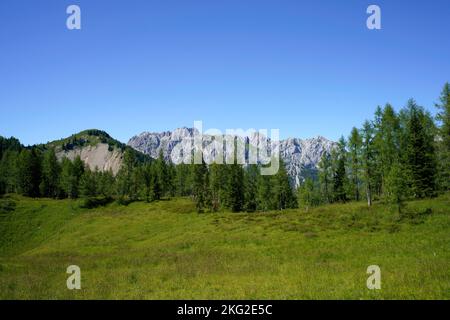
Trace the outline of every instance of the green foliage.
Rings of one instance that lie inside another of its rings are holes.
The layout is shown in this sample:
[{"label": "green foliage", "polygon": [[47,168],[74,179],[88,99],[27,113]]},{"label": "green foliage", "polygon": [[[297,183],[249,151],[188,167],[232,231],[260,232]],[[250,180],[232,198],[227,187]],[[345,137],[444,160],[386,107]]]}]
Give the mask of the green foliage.
[{"label": "green foliage", "polygon": [[30,149],[25,149],[20,152],[17,162],[17,179],[18,189],[21,194],[26,196],[35,197],[39,196],[40,192],[39,193],[40,176],[41,178],[40,162],[39,155],[35,149],[29,150]]},{"label": "green foliage", "polygon": [[450,190],[450,84],[447,82],[444,86],[439,101],[436,105],[438,112],[436,117],[439,125],[438,131],[437,156],[439,161],[438,164],[438,171],[437,180],[439,189],[443,191]]},{"label": "green foliage", "polygon": [[406,125],[405,123],[404,146],[404,155],[403,159],[408,173],[408,178],[409,186],[413,195],[417,198],[435,195],[436,189],[436,180],[437,170],[435,154],[434,139],[434,125],[429,115],[420,107],[415,104],[414,100],[410,100],[405,111]]},{"label": "green foliage", "polygon": [[334,201],[339,202],[344,202],[347,200],[346,187],[348,182],[346,172],[346,144],[345,140],[342,136],[339,141],[337,150],[333,150],[332,154],[333,172],[333,197]]},{"label": "green foliage", "polygon": [[322,203],[321,202],[321,195],[318,186],[316,186],[313,180],[309,178],[308,177],[301,185],[298,189],[298,198],[299,206],[304,208],[308,211],[310,207],[317,206]]},{"label": "green foliage", "polygon": [[43,157],[42,166],[42,177],[40,185],[40,194],[45,197],[49,197],[56,198],[60,195],[60,175],[61,169],[54,151],[52,148],[44,153]]}]

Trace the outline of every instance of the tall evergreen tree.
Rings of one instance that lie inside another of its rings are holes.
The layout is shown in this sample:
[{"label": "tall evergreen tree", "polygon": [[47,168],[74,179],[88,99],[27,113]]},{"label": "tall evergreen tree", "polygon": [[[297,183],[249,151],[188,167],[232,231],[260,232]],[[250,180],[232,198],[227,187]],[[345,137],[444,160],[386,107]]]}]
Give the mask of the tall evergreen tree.
[{"label": "tall evergreen tree", "polygon": [[308,211],[311,206],[315,206],[320,204],[320,195],[313,180],[311,178],[307,178],[300,186],[298,189],[299,206],[303,207]]},{"label": "tall evergreen tree", "polygon": [[18,170],[17,166],[19,153],[16,151],[7,150],[3,152],[3,156],[0,162],[0,178],[3,190],[2,189],[3,193],[12,193],[17,192],[17,182]]},{"label": "tall evergreen tree", "polygon": [[41,175],[40,168],[40,160],[36,150],[35,149],[29,150],[24,148],[19,155],[17,164],[18,170],[18,184],[19,190],[21,194],[26,196],[35,197],[39,196],[39,187]]},{"label": "tall evergreen tree", "polygon": [[327,152],[323,154],[318,166],[319,174],[319,182],[321,190],[320,189],[324,202],[328,203],[332,203],[332,178],[333,174],[332,170],[331,155]]},{"label": "tall evergreen tree", "polygon": [[234,212],[238,212],[243,210],[244,204],[244,174],[242,166],[236,163],[232,163],[234,164],[229,165],[230,169],[229,192],[229,203],[230,209]]},{"label": "tall evergreen tree", "polygon": [[135,156],[133,152],[127,149],[124,153],[123,158],[123,162],[121,167],[117,175],[116,184],[117,182],[117,192],[120,200],[134,200],[137,196],[136,191],[137,191],[133,184],[133,179],[134,169],[136,165],[136,160]]},{"label": "tall evergreen tree", "polygon": [[244,199],[245,200],[244,205],[244,209],[248,212],[253,212],[257,210],[258,203],[257,199],[258,191],[258,179],[259,169],[257,165],[251,164],[247,166],[247,167],[244,173],[244,186],[245,190]]},{"label": "tall evergreen tree", "polygon": [[161,189],[162,196],[164,196],[168,195],[172,182],[167,163],[166,162],[164,158],[164,155],[162,150],[160,150],[159,156],[156,162],[156,168]]},{"label": "tall evergreen tree", "polygon": [[61,168],[60,168],[54,149],[50,149],[44,153],[42,164],[42,180],[40,184],[40,191],[42,196],[55,198],[59,196],[60,190],[59,192],[60,180],[59,182]]},{"label": "tall evergreen tree", "polygon": [[408,121],[406,125],[406,142],[405,159],[409,177],[409,181],[412,193],[417,198],[421,198],[427,196],[434,196],[436,189],[436,178],[437,170],[435,153],[433,129],[434,125],[429,115],[411,99],[408,103],[406,110]]},{"label": "tall evergreen tree", "polygon": [[351,184],[351,191],[354,200],[359,201],[360,199],[360,183],[361,177],[360,179],[361,167],[361,156],[362,140],[358,130],[355,128],[353,128],[350,135],[348,142],[349,153],[348,155],[349,169],[349,173]]},{"label": "tall evergreen tree", "polygon": [[362,159],[363,179],[365,187],[367,202],[369,207],[372,206],[373,195],[374,175],[375,157],[373,141],[374,137],[374,131],[373,127],[369,121],[364,121],[363,127],[361,131],[362,143]]},{"label": "tall evergreen tree", "polygon": [[439,125],[438,150],[439,167],[438,180],[439,188],[442,190],[450,190],[450,84],[447,82],[444,86],[439,99],[439,103],[436,104],[438,111],[436,118],[437,118]]},{"label": "tall evergreen tree", "polygon": [[346,166],[346,144],[345,140],[342,136],[338,143],[338,149],[333,153],[334,157],[335,167],[333,174],[333,195],[334,201],[340,201],[344,202],[347,200],[346,189],[347,182],[346,169],[345,164]]},{"label": "tall evergreen tree", "polygon": [[293,208],[297,207],[297,202],[292,188],[290,184],[289,179],[284,163],[280,157],[279,169],[273,180],[275,182],[274,191],[274,196],[276,205],[276,209],[281,210],[289,208]]},{"label": "tall evergreen tree", "polygon": [[194,199],[196,203],[197,213],[203,213],[207,209],[208,203],[208,199],[209,195],[207,194],[209,186],[206,185],[207,181],[208,169],[205,162],[203,160],[201,164],[194,164],[193,173],[193,191]]}]

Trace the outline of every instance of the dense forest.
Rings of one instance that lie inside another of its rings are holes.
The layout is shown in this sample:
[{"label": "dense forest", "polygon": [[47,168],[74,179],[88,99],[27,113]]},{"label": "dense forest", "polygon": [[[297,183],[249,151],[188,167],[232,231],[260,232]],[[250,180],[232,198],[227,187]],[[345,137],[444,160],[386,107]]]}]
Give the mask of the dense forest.
[{"label": "dense forest", "polygon": [[[72,161],[66,158],[58,161],[54,148],[43,148],[39,146],[23,147],[16,138],[0,138],[0,194],[17,193],[31,197],[72,198],[83,198],[84,206],[91,207],[104,204],[114,200],[124,204],[139,200],[152,201],[179,196],[191,196],[195,202],[198,212],[211,212],[227,209],[233,212],[279,210],[301,206],[305,208],[327,203],[365,200],[370,207],[375,199],[393,204],[401,211],[405,199],[432,197],[450,189],[450,85],[446,83],[436,106],[438,115],[434,118],[412,99],[397,113],[389,103],[384,108],[378,107],[373,120],[364,122],[361,128],[353,128],[346,140],[343,136],[330,154],[325,154],[320,162],[318,179],[306,179],[297,190],[291,187],[288,175],[282,162],[279,172],[272,176],[261,176],[258,164],[243,166],[236,164],[228,165],[184,164],[176,165],[165,162],[162,153],[158,159],[150,160],[123,146],[124,153],[122,167],[115,177],[111,171],[90,170],[79,157]],[[72,147],[73,142],[64,144],[65,148]]]}]

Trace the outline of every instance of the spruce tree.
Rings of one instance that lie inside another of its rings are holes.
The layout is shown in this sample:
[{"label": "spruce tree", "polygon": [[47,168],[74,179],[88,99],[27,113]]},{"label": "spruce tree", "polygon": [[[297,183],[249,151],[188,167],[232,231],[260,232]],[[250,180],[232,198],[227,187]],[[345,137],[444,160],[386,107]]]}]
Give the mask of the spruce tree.
[{"label": "spruce tree", "polygon": [[417,198],[421,198],[435,195],[436,187],[436,180],[437,170],[433,130],[434,125],[429,114],[428,114],[411,99],[408,103],[406,110],[407,115],[406,134],[406,140],[405,161],[409,177],[409,181],[412,193]]},{"label": "spruce tree", "polygon": [[39,156],[36,150],[32,149],[32,150],[25,149],[21,151],[19,156],[17,165],[18,169],[18,184],[19,192],[23,195],[31,197],[37,197],[39,194],[39,187],[41,174],[40,169],[40,163]]},{"label": "spruce tree", "polygon": [[319,183],[321,190],[320,190],[322,198],[325,203],[332,203],[332,196],[331,198],[332,191],[332,174],[333,176],[332,170],[331,155],[326,151],[322,156],[322,157],[318,165],[319,177]]},{"label": "spruce tree", "polygon": [[365,187],[367,202],[369,207],[372,206],[374,178],[375,155],[373,142],[374,136],[374,130],[372,124],[368,121],[364,121],[363,127],[361,131],[362,143],[362,160],[363,180]]},{"label": "spruce tree", "polygon": [[360,179],[361,167],[361,152],[362,142],[361,137],[358,130],[354,127],[351,132],[348,143],[349,152],[348,155],[349,169],[349,173],[351,184],[351,191],[353,195],[353,200],[360,201],[360,183],[361,177]]},{"label": "spruce tree", "polygon": [[439,101],[436,105],[438,112],[436,117],[439,124],[438,139],[438,157],[439,163],[438,182],[440,190],[450,190],[450,84],[447,82],[444,86],[440,96]]},{"label": "spruce tree", "polygon": [[254,164],[249,164],[244,173],[244,187],[245,191],[244,198],[244,210],[248,212],[253,212],[257,210],[257,206],[258,204],[257,200],[258,190],[258,178],[259,170],[258,166]]},{"label": "spruce tree", "polygon": [[17,166],[19,154],[17,151],[6,150],[3,154],[0,164],[0,179],[2,180],[3,190],[4,193],[13,193],[18,191],[17,188],[18,169]]},{"label": "spruce tree", "polygon": [[42,196],[55,198],[59,196],[60,177],[60,173],[61,169],[57,160],[56,153],[55,155],[54,149],[50,149],[44,153],[42,164],[42,180],[40,186],[40,191]]},{"label": "spruce tree", "polygon": [[193,171],[193,191],[194,199],[196,203],[196,208],[198,213],[203,213],[207,207],[208,198],[207,191],[207,187],[205,182],[208,169],[205,162],[203,160],[201,164],[194,164]]},{"label": "spruce tree", "polygon": [[280,159],[279,169],[273,180],[275,183],[274,189],[274,194],[276,206],[277,209],[280,210],[297,207],[296,197],[295,196],[292,188],[290,184],[288,175],[283,161]]},{"label": "spruce tree", "polygon": [[244,176],[243,169],[241,165],[236,163],[232,163],[234,164],[229,165],[230,170],[229,191],[229,208],[234,212],[239,212],[243,210],[244,204]]},{"label": "spruce tree", "polygon": [[333,184],[333,195],[334,201],[339,201],[344,202],[347,200],[346,189],[347,184],[346,169],[345,167],[346,163],[346,145],[345,138],[341,137],[338,144],[338,148],[333,154],[334,161]]}]

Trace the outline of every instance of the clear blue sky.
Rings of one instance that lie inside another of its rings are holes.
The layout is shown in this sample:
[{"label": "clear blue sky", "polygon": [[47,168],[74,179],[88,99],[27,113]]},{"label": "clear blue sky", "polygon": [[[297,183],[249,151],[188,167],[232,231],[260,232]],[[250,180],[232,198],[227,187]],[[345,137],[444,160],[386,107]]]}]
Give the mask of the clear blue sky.
[{"label": "clear blue sky", "polygon": [[[64,137],[87,128],[101,128],[123,142],[139,132],[169,130],[182,126],[192,126],[194,120],[203,120],[205,128],[279,128],[283,137],[311,137],[319,134],[334,140],[372,116],[376,106],[391,102],[398,110],[411,96],[431,111],[445,82],[450,80],[450,0],[414,1],[312,0],[308,1],[262,0],[128,0],[49,0],[45,1],[1,0],[0,5],[0,106],[1,116],[0,135],[18,137],[24,144],[34,144]],[[382,30],[372,31],[366,28],[366,8],[371,4],[380,5],[382,12]],[[74,3],[81,7],[82,29],[71,31],[66,28],[66,7]]]}]

